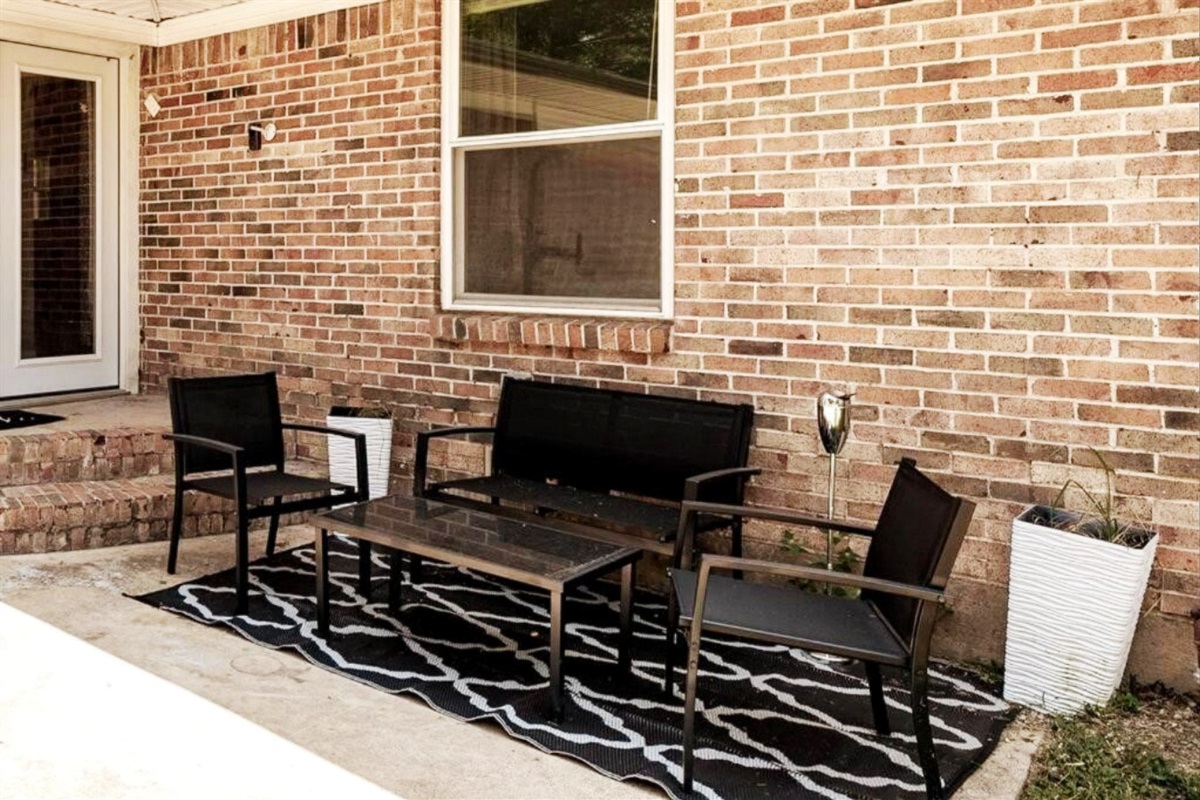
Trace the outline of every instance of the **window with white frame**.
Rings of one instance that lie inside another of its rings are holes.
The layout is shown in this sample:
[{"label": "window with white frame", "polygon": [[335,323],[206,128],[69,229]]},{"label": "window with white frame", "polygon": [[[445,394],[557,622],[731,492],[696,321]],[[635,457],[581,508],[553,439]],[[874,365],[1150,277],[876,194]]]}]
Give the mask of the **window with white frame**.
[{"label": "window with white frame", "polygon": [[670,27],[659,0],[457,0],[447,3],[444,24],[443,303],[446,308],[662,317],[670,314],[672,228]]}]

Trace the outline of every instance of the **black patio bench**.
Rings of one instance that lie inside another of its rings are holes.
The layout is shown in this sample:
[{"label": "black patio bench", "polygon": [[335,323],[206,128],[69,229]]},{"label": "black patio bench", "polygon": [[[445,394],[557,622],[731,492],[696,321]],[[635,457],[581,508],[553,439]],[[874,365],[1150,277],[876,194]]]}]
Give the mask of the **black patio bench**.
[{"label": "black patio bench", "polygon": [[[746,466],[753,423],[753,406],[644,394],[525,379],[505,379],[494,426],[441,428],[417,434],[414,474],[414,496],[454,503],[487,503],[490,510],[506,503],[584,525],[598,538],[670,556],[679,522],[680,503],[685,499],[740,504],[747,480],[761,470]],[[493,437],[490,475],[427,483],[428,449],[432,438],[488,433]],[[699,522],[699,530],[731,528],[733,553],[741,553],[741,520],[710,515]],[[464,495],[482,496],[487,501],[473,501]]]}]

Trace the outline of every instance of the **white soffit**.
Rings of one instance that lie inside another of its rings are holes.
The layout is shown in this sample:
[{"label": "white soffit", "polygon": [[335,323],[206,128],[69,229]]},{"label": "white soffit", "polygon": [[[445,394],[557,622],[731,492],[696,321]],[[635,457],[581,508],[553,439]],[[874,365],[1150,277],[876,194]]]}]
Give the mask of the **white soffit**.
[{"label": "white soffit", "polygon": [[0,0],[0,24],[17,24],[97,37],[141,45],[162,46],[314,15],[375,3],[380,0]]}]

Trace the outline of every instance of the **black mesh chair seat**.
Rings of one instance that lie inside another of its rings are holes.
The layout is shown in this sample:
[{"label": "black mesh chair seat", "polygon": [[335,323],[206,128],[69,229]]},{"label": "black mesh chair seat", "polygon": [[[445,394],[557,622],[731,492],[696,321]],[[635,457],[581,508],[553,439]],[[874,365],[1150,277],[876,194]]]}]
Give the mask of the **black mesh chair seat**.
[{"label": "black mesh chair seat", "polygon": [[[713,632],[760,639],[803,648],[819,648],[825,652],[851,658],[869,658],[877,662],[902,667],[908,658],[907,648],[869,603],[850,598],[810,592],[799,592],[795,588],[737,580],[729,576],[713,575],[709,580],[704,616],[704,628]],[[692,622],[697,575],[694,571],[674,570],[671,576],[680,612],[680,624],[689,626]]]},{"label": "black mesh chair seat", "polygon": [[[353,493],[356,489],[352,486],[336,483],[323,479],[272,471],[270,472],[247,472],[246,477],[246,497],[249,502],[259,504],[277,497],[286,497],[302,495],[324,495]],[[235,479],[233,475],[224,475],[190,480],[189,487],[197,490],[231,499],[235,498]]]},{"label": "black mesh chair seat", "polygon": [[[934,750],[927,695],[929,649],[939,604],[944,601],[944,589],[973,513],[974,504],[948,494],[922,473],[911,459],[902,459],[874,529],[831,520],[813,519],[784,510],[688,501],[682,504],[679,542],[670,576],[673,590],[669,596],[665,688],[673,691],[675,650],[680,627],[687,629],[688,654],[684,706],[682,773],[684,792],[692,792],[696,695],[703,634],[711,632],[801,647],[807,650],[862,660],[877,732],[890,735],[888,711],[882,688],[881,666],[906,668],[910,673],[912,723],[928,796],[939,799],[945,795]],[[707,512],[870,536],[870,545],[860,575],[803,566],[725,556],[701,555],[698,570],[688,569],[697,516]],[[811,593],[792,586],[738,580],[743,573],[859,588],[858,598]]]},{"label": "black mesh chair seat", "polygon": [[[664,540],[675,535],[679,521],[678,505],[655,504],[634,498],[594,491],[538,480],[518,478],[506,475],[493,475],[480,477],[446,481],[439,484],[440,490],[480,495],[543,510],[550,510],[570,518],[576,518],[584,522],[602,522],[605,527],[649,532]],[[702,531],[728,526],[728,521],[703,514],[697,523],[698,530]]]},{"label": "black mesh chair seat", "polygon": [[[183,524],[184,496],[189,489],[230,499],[235,504],[237,523],[236,552],[236,614],[246,613],[248,605],[248,526],[253,519],[269,518],[267,554],[273,553],[280,519],[283,514],[325,508],[366,499],[369,495],[365,435],[311,425],[282,422],[275,373],[168,380],[168,390],[172,419],[172,433],[163,435],[174,442],[175,468],[175,497],[167,572],[174,574]],[[284,428],[352,438],[355,442],[357,471],[355,487],[285,471]],[[360,548],[360,591],[369,588],[369,548]]]}]

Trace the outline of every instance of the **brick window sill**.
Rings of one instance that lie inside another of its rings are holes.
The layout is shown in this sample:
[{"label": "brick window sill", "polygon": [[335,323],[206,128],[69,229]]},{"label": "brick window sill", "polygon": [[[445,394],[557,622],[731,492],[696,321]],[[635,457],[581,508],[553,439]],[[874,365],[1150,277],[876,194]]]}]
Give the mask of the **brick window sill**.
[{"label": "brick window sill", "polygon": [[433,316],[431,327],[434,338],[444,341],[502,343],[652,354],[669,352],[671,323],[662,321],[575,318],[467,313],[444,313]]}]

